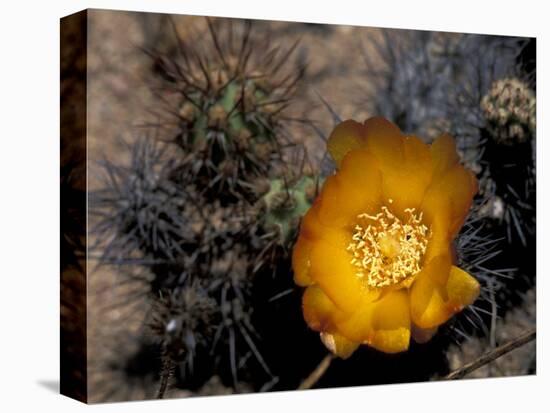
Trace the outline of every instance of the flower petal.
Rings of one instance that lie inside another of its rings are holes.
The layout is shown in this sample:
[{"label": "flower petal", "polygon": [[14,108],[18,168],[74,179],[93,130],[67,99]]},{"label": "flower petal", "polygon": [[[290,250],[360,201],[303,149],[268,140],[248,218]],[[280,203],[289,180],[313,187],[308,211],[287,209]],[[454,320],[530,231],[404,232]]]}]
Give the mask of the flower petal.
[{"label": "flower petal", "polygon": [[349,358],[358,347],[361,344],[356,342],[351,341],[344,337],[338,334],[322,333],[320,335],[321,340],[326,347],[334,354],[339,357],[343,359]]},{"label": "flower petal", "polygon": [[347,198],[347,191],[336,174],[328,177],[324,183],[320,195],[320,200],[318,216],[322,224],[331,226],[340,227],[345,225],[351,220],[358,209],[358,207],[350,202]]},{"label": "flower petal", "polygon": [[315,240],[320,238],[322,234],[326,227],[320,222],[318,214],[320,204],[320,200],[321,199],[317,198],[312,206],[306,213],[303,217],[300,224],[300,234],[306,237],[311,240]]},{"label": "flower petal", "polygon": [[353,120],[346,120],[336,126],[329,137],[327,144],[327,148],[337,166],[339,167],[342,160],[349,151],[361,147],[364,141],[363,136],[363,125]]},{"label": "flower petal", "polygon": [[310,262],[310,255],[312,246],[312,242],[303,236],[300,236],[294,246],[292,254],[292,264],[294,276],[294,282],[299,286],[304,287],[313,284],[313,282],[309,276]]},{"label": "flower petal", "polygon": [[452,238],[449,230],[451,218],[450,217],[450,213],[451,207],[446,204],[450,201],[446,200],[441,204],[441,209],[431,221],[430,229],[431,231],[431,236],[428,243],[427,249],[424,255],[423,260],[424,263],[430,262],[434,258],[441,255],[451,256],[452,254],[451,248]]},{"label": "flower petal", "polygon": [[362,301],[357,306],[356,311],[347,317],[339,320],[336,325],[338,331],[349,340],[357,342],[363,342],[368,338],[372,331],[372,314],[374,307],[373,302],[366,302]]},{"label": "flower petal", "polygon": [[434,328],[444,323],[455,314],[460,311],[466,306],[472,304],[478,296],[480,288],[479,283],[470,275],[456,266],[451,266],[449,257],[437,257],[423,269],[412,286],[410,295],[411,303],[411,313],[413,321],[417,326],[423,329],[429,329]]},{"label": "flower petal", "polygon": [[446,286],[447,294],[449,299],[448,303],[454,314],[460,311],[465,307],[472,304],[476,300],[479,295],[480,289],[480,284],[475,278],[463,270],[455,266],[452,266]]},{"label": "flower petal", "polygon": [[451,316],[445,304],[447,297],[445,288],[449,275],[451,267],[451,258],[447,254],[436,257],[426,264],[415,280],[410,290],[410,294],[411,316],[414,323],[421,328],[433,328],[447,321]]},{"label": "flower petal", "polygon": [[459,158],[454,140],[449,134],[443,134],[434,140],[430,148],[432,160],[434,176],[440,176],[459,162]]},{"label": "flower petal", "polygon": [[348,313],[354,311],[361,298],[362,292],[361,280],[357,277],[355,269],[351,263],[351,254],[346,250],[346,246],[336,246],[337,240],[329,240],[323,238],[314,244],[311,251],[311,266],[309,276],[317,283],[318,283],[325,293],[336,305],[340,309]]},{"label": "flower petal", "polygon": [[403,158],[403,135],[397,126],[384,118],[380,117],[374,117],[366,120],[364,124],[365,128],[365,137],[367,149],[377,158],[381,165],[382,170],[384,173],[386,168],[390,168],[395,165],[401,165]]},{"label": "flower petal", "polygon": [[440,177],[435,176],[427,190],[421,207],[426,221],[431,224],[449,228],[447,232],[451,241],[460,229],[469,211],[474,196],[477,190],[477,182],[472,172],[457,164],[453,167],[449,169]]},{"label": "flower petal", "polygon": [[409,136],[402,139],[403,151],[403,157],[401,162],[384,169],[383,178],[383,196],[384,200],[393,200],[389,208],[403,220],[407,217],[405,210],[409,208],[419,209],[425,193],[432,178],[432,165],[430,151],[429,147],[417,137]]},{"label": "flower petal", "polygon": [[411,331],[411,326],[409,302],[408,292],[404,289],[396,291],[392,291],[375,303],[372,315],[372,331],[366,341],[366,343],[378,350],[388,353],[395,353],[405,351],[409,348]]},{"label": "flower petal", "polygon": [[341,167],[337,175],[340,184],[347,196],[348,200],[357,203],[361,212],[374,213],[378,211],[381,205],[381,173],[378,162],[372,154],[365,150],[360,149],[352,151],[346,155],[342,162]]},{"label": "flower petal", "polygon": [[407,350],[410,337],[410,318],[409,299],[407,289],[388,291],[380,298],[379,292],[373,290],[366,293],[363,299],[359,303],[356,310],[349,317],[336,320],[336,327],[343,336],[354,342],[362,342],[370,345],[382,351],[392,353]]},{"label": "flower petal", "polygon": [[344,235],[342,228],[329,225],[324,225],[319,218],[320,200],[315,202],[302,219],[300,227],[300,236],[303,236],[312,242],[323,238],[334,240]]},{"label": "flower petal", "polygon": [[328,177],[323,186],[321,194],[318,215],[320,221],[323,225],[337,227],[347,226],[351,225],[356,216],[361,213],[370,205],[372,206],[378,202],[377,193],[372,194],[365,189],[355,187],[352,183],[339,173],[335,175]]},{"label": "flower petal", "polygon": [[320,287],[316,285],[313,285],[306,288],[302,298],[302,303],[304,318],[309,327],[314,330],[320,332],[335,332],[335,324],[333,320],[338,317],[340,313],[334,304],[326,295]]}]

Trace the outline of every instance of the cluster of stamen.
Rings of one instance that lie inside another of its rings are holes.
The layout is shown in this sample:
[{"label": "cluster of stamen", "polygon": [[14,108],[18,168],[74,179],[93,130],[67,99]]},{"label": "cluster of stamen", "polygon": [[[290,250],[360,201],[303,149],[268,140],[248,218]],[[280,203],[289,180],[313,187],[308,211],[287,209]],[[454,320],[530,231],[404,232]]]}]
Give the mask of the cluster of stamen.
[{"label": "cluster of stamen", "polygon": [[416,214],[414,208],[406,209],[407,219],[403,221],[393,214],[387,207],[383,206],[378,214],[370,215],[365,213],[358,215],[351,242],[346,249],[354,255],[351,262],[357,269],[357,276],[365,280],[369,287],[383,287],[396,284],[420,272],[420,263],[427,247],[429,235],[428,227],[422,223],[422,213]]}]

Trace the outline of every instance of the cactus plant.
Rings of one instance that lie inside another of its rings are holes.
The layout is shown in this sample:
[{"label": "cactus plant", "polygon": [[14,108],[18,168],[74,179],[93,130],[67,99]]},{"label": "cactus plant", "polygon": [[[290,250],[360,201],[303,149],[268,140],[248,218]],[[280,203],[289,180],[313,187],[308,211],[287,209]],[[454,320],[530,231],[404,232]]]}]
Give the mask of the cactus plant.
[{"label": "cactus plant", "polygon": [[534,93],[526,83],[516,78],[504,78],[495,81],[488,92],[481,100],[481,109],[487,124],[486,129],[492,139],[498,144],[510,146],[528,141],[535,133],[536,115],[535,111],[536,106]]},{"label": "cactus plant", "polygon": [[[102,250],[102,262],[120,266],[137,265],[149,270],[140,282],[148,284],[151,306],[148,324],[150,334],[159,347],[163,361],[161,380],[166,386],[168,375],[174,375],[178,386],[194,389],[216,374],[236,391],[246,390],[243,366],[254,361],[258,371],[248,367],[248,374],[261,374],[254,382],[274,383],[276,379],[264,359],[256,325],[259,321],[253,311],[252,291],[264,278],[260,274],[276,272],[278,266],[289,266],[289,245],[293,240],[302,214],[311,204],[317,185],[311,172],[305,171],[307,154],[289,140],[284,128],[283,112],[292,99],[303,70],[301,66],[293,68],[288,61],[296,45],[283,52],[265,40],[259,45],[252,40],[252,25],[248,22],[238,28],[207,19],[206,24],[212,44],[209,48],[199,48],[183,40],[172,21],[177,38],[174,47],[162,52],[147,50],[153,60],[156,76],[151,83],[164,103],[158,110],[162,120],[157,131],[166,132],[162,127],[176,119],[176,126],[163,141],[149,137],[135,140],[129,147],[132,159],[127,167],[104,161],[105,179],[102,188],[93,195],[93,211],[99,217],[95,230],[99,242],[96,248]],[[287,163],[293,154],[299,162]]]},{"label": "cactus plant", "polygon": [[534,199],[535,183],[535,161],[534,152],[536,122],[535,113],[535,96],[528,84],[516,78],[505,78],[495,81],[481,102],[481,109],[485,122],[481,132],[486,141],[482,158],[488,175],[487,192],[492,193],[494,198],[500,200],[502,205],[499,211],[493,211],[489,216],[506,224],[506,237],[511,244],[517,239],[523,247],[533,242],[535,223]]},{"label": "cactus plant", "polygon": [[293,182],[288,182],[284,179],[278,178],[269,181],[269,188],[262,198],[261,201],[265,207],[265,212],[262,216],[261,221],[265,230],[273,229],[279,236],[278,241],[280,245],[289,245],[293,238],[300,219],[311,205],[317,192],[318,184],[312,176],[304,175],[299,177]]},{"label": "cactus plant", "polygon": [[[177,38],[174,49],[164,53],[149,51],[154,58],[156,70],[164,80],[160,88],[163,100],[169,100],[167,108],[159,115],[165,118],[168,113],[177,124],[177,131],[172,141],[184,151],[195,155],[186,172],[194,176],[196,184],[205,187],[205,192],[216,198],[220,191],[242,195],[248,183],[258,177],[266,176],[271,168],[283,158],[282,148],[291,145],[282,131],[284,112],[292,100],[304,70],[303,66],[289,70],[287,61],[295,49],[296,43],[285,51],[269,45],[269,38],[259,40],[251,35],[252,23],[248,21],[240,31],[231,24],[225,24],[207,19],[207,23],[213,47],[199,51],[182,38],[174,27]],[[240,40],[234,39],[240,34]]]}]

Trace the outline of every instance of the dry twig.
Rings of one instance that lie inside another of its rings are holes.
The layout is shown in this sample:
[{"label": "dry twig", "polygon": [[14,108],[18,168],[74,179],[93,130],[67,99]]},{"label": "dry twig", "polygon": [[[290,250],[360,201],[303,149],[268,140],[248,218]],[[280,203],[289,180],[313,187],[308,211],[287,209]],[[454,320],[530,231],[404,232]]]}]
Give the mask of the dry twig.
[{"label": "dry twig", "polygon": [[513,350],[535,339],[536,337],[536,329],[534,328],[525,332],[519,336],[500,346],[492,350],[487,352],[475,360],[463,366],[452,372],[443,378],[445,380],[453,380],[462,378],[477,369],[491,362]]},{"label": "dry twig", "polygon": [[324,358],[311,374],[305,379],[303,381],[298,388],[298,390],[311,389],[320,379],[328,369],[332,361],[336,357],[331,353],[330,353],[324,357]]},{"label": "dry twig", "polygon": [[168,387],[169,380],[173,376],[175,367],[173,360],[166,354],[166,351],[163,351],[162,358],[162,367],[160,381],[160,385],[156,396],[158,400],[163,398]]}]

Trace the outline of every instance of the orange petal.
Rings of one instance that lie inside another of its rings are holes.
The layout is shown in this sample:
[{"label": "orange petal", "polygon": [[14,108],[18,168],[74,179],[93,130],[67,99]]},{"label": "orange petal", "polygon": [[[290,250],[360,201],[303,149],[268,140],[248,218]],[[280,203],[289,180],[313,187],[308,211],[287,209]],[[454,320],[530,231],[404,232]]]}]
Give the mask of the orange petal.
[{"label": "orange petal", "polygon": [[450,314],[445,305],[447,298],[445,287],[448,279],[451,268],[451,258],[447,254],[436,257],[426,264],[415,280],[410,290],[410,294],[411,316],[414,323],[421,328],[434,328],[447,321],[451,314]]},{"label": "orange petal", "polygon": [[346,318],[340,318],[336,324],[337,330],[345,337],[354,342],[364,342],[372,334],[372,315],[374,307],[374,303],[372,301],[362,300],[357,306],[356,310]]},{"label": "orange petal", "polygon": [[427,250],[423,258],[424,263],[430,262],[434,258],[441,255],[451,256],[452,251],[451,250],[452,240],[450,232],[450,220],[451,222],[450,213],[451,207],[446,205],[448,201],[444,201],[439,212],[431,221],[430,229],[431,231],[431,235],[428,243]]},{"label": "orange petal", "polygon": [[353,120],[346,120],[336,126],[329,137],[327,144],[327,148],[337,166],[339,167],[342,160],[349,151],[361,147],[363,143],[363,126],[359,123]]},{"label": "orange petal", "polygon": [[309,276],[310,262],[310,255],[312,246],[312,242],[301,235],[294,246],[292,254],[292,264],[294,275],[294,282],[299,286],[305,287],[314,283]]},{"label": "orange petal", "polygon": [[386,201],[391,199],[392,203],[389,208],[402,219],[408,218],[405,209],[413,208],[418,211],[425,193],[432,178],[432,166],[429,146],[416,137],[411,136],[403,138],[403,155],[402,162],[386,168],[383,174],[383,197]]},{"label": "orange petal", "polygon": [[328,297],[342,310],[349,313],[355,310],[361,298],[362,292],[362,286],[354,268],[351,263],[351,254],[342,246],[335,246],[336,240],[321,239],[313,245],[311,252],[311,258],[310,277],[317,283],[318,283]]},{"label": "orange petal", "polygon": [[341,168],[335,175],[328,177],[323,186],[319,199],[318,217],[322,225],[340,227],[352,224],[358,214],[366,212],[373,213],[379,210],[381,203],[381,174],[378,163],[375,157],[365,150],[358,149],[349,152],[342,161]]},{"label": "orange petal", "polygon": [[479,296],[480,288],[479,282],[469,274],[463,270],[455,266],[452,266],[447,283],[446,287],[448,298],[449,298],[448,303],[454,314],[460,311],[465,307],[472,304],[477,298]]},{"label": "orange petal", "polygon": [[340,227],[351,225],[357,215],[363,211],[369,201],[370,195],[368,191],[362,191],[361,188],[355,188],[352,182],[348,181],[338,173],[335,175],[328,177],[323,186],[320,197],[320,202],[318,214],[319,219],[322,224],[327,226]]},{"label": "orange petal", "polygon": [[[475,195],[478,191],[478,183],[476,178],[472,171],[464,169],[468,179],[462,178],[465,182],[465,184],[461,191],[457,191],[454,197],[450,198],[453,203],[452,214],[453,217],[450,228],[450,232],[452,239],[454,239],[464,224],[469,212]],[[469,180],[469,182],[465,181]]]},{"label": "orange petal", "polygon": [[341,166],[340,170],[337,174],[339,183],[342,187],[344,192],[348,194],[349,200],[355,202],[359,207],[360,213],[377,213],[381,205],[381,173],[378,162],[374,156],[364,149],[350,151],[343,160]]},{"label": "orange petal", "polygon": [[405,351],[409,348],[411,331],[411,322],[410,315],[409,298],[407,290],[404,289],[396,291],[392,291],[375,303],[372,315],[372,329],[371,333],[365,342],[380,351],[388,353],[395,353]]},{"label": "orange petal", "polygon": [[320,204],[320,200],[318,197],[312,206],[306,213],[303,217],[301,221],[300,228],[300,234],[306,237],[311,240],[315,240],[320,238],[326,227],[320,222],[318,214]]},{"label": "orange petal", "polygon": [[342,164],[338,175],[344,177],[348,180],[353,181],[354,185],[368,192],[375,192],[379,191],[378,187],[380,183],[380,173],[379,164],[376,158],[368,151],[364,149],[357,149],[348,153],[342,161]]},{"label": "orange petal", "polygon": [[352,220],[353,216],[358,209],[357,207],[347,200],[347,191],[338,178],[336,174],[328,177],[324,183],[320,193],[320,200],[318,216],[321,223],[325,225],[340,227],[345,225]]},{"label": "orange petal", "polygon": [[326,347],[334,354],[340,358],[345,359],[349,358],[358,347],[359,347],[360,343],[355,342],[351,341],[344,337],[338,334],[322,333],[320,335],[321,340]]},{"label": "orange petal", "polygon": [[313,285],[306,288],[302,298],[302,303],[304,318],[309,327],[314,330],[320,332],[335,332],[335,325],[334,320],[336,320],[343,315],[326,295],[320,287],[316,285]]},{"label": "orange petal", "polygon": [[464,223],[472,205],[473,199],[478,189],[477,180],[472,172],[463,167],[462,167],[450,174],[452,176],[448,179],[452,180],[457,187],[451,197],[452,209],[452,220],[450,230],[451,237],[453,238],[457,235]]},{"label": "orange petal", "polygon": [[432,329],[444,323],[455,314],[474,302],[478,296],[480,287],[478,282],[469,274],[455,266],[447,266],[448,259],[433,259],[434,264],[425,268],[415,281],[411,290],[411,313],[414,323],[419,327],[425,329]]},{"label": "orange petal", "polygon": [[388,168],[401,164],[403,160],[403,136],[398,127],[384,118],[380,117],[374,117],[365,121],[365,132],[366,148],[379,160],[383,173]]},{"label": "orange petal", "polygon": [[410,335],[410,318],[409,299],[406,289],[389,291],[382,296],[376,291],[372,290],[364,293],[364,298],[358,303],[356,311],[346,318],[342,317],[336,321],[336,328],[343,336],[354,342],[364,342],[382,351],[389,352],[397,352],[407,348]]},{"label": "orange petal", "polygon": [[330,244],[333,249],[341,250],[343,254],[347,255],[346,249],[350,243],[352,235],[350,231],[345,228],[326,228],[321,235],[318,241],[315,242],[315,244],[322,241]]},{"label": "orange petal", "polygon": [[432,160],[434,176],[440,176],[458,163],[459,157],[456,148],[455,140],[449,134],[444,134],[435,139],[430,148]]},{"label": "orange petal", "polygon": [[435,176],[426,193],[421,207],[426,221],[431,224],[442,226],[448,226],[448,230],[449,238],[452,240],[460,229],[470,209],[474,195],[477,190],[477,182],[472,173],[460,165],[456,165],[449,169],[440,177]]},{"label": "orange petal", "polygon": [[345,235],[342,229],[334,226],[324,225],[319,218],[320,200],[315,202],[313,206],[309,209],[302,219],[300,227],[300,235],[311,241],[315,241],[324,238],[334,241]]},{"label": "orange petal", "polygon": [[414,136],[406,136],[403,143],[404,153],[404,168],[410,172],[418,182],[420,190],[423,193],[426,189],[432,178],[432,171],[431,162],[430,147],[419,138]]}]

